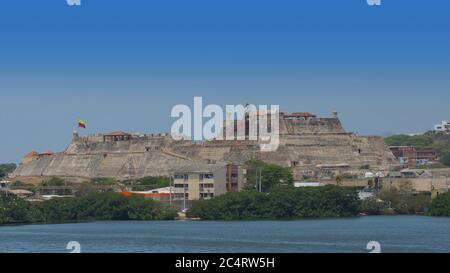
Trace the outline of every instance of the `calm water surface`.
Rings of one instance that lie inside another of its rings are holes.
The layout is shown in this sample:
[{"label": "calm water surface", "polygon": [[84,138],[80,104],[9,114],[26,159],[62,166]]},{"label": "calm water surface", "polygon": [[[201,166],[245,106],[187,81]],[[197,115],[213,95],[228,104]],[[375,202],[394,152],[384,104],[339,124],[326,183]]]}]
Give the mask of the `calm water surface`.
[{"label": "calm water surface", "polygon": [[193,221],[109,222],[100,222],[73,224],[9,226],[0,227],[0,252],[68,252],[65,247],[69,241],[78,241],[81,245],[81,252],[175,252],[179,253],[194,252],[295,252],[368,252],[365,247],[369,241],[379,241],[383,252],[450,252],[450,218],[440,218],[417,216],[372,216],[346,219],[307,220],[295,221],[253,221],[231,222]]}]

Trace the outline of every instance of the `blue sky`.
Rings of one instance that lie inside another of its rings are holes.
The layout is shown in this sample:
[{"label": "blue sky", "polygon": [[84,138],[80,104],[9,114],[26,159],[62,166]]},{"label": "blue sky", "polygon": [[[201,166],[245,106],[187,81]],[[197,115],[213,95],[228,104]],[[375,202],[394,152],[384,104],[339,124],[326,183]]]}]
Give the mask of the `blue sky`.
[{"label": "blue sky", "polygon": [[250,102],[256,104],[279,104],[283,111],[308,111],[327,117],[333,110],[337,110],[346,129],[364,134],[405,133],[424,132],[443,119],[450,119],[450,32],[449,1],[439,0],[383,0],[380,7],[369,7],[364,0],[269,0],[169,0],[165,1],[111,0],[82,0],[82,7],[68,7],[64,0],[15,0],[2,2],[0,9],[0,119],[1,125],[0,162],[18,162],[22,156],[31,150],[63,150],[69,143],[78,118],[87,119],[88,127],[82,134],[102,132],[120,129],[132,132],[151,132],[168,131],[171,125],[170,110],[176,104],[193,104],[193,96],[203,96],[205,102],[223,105]]}]

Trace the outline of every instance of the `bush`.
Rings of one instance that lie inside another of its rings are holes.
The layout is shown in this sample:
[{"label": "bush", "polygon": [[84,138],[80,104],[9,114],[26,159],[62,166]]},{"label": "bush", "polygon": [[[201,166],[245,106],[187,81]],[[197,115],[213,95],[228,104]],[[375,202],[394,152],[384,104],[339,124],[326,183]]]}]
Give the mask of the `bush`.
[{"label": "bush", "polygon": [[167,218],[166,207],[162,204],[152,200],[139,196],[126,197],[116,193],[96,193],[86,197],[76,198],[70,198],[54,199],[43,203],[41,208],[46,223],[47,222],[69,221],[73,220],[77,221],[92,220],[158,220]]},{"label": "bush", "polygon": [[425,134],[423,135],[416,135],[412,136],[406,135],[396,135],[385,138],[385,141],[388,146],[408,146],[425,147],[429,147],[431,146],[433,142],[433,138],[431,135]]},{"label": "bush", "polygon": [[384,212],[383,212],[386,207],[384,203],[385,202],[380,202],[375,198],[369,198],[367,199],[362,201],[361,206],[361,212],[368,215],[377,215],[384,214]]},{"label": "bush", "polygon": [[238,220],[261,219],[294,219],[318,217],[338,217],[355,216],[359,214],[360,204],[356,191],[335,186],[329,186],[314,188],[276,188],[268,193],[262,193],[250,191],[237,193],[228,193],[210,200],[201,201],[195,202],[187,213],[189,217],[198,217],[205,220]]},{"label": "bush", "polygon": [[448,152],[444,153],[443,155],[441,155],[440,159],[440,163],[441,163],[446,166],[450,167],[450,152]]},{"label": "bush", "polygon": [[431,196],[426,193],[415,193],[405,189],[409,186],[405,184],[403,188],[399,189],[393,188],[389,190],[384,191],[379,194],[379,198],[386,202],[393,209],[395,213],[400,214],[421,214],[425,213],[430,204],[431,200]]},{"label": "bush", "polygon": [[74,198],[62,198],[54,199],[38,203],[30,203],[19,198],[13,197],[3,197],[0,200],[0,224],[14,223],[18,222],[23,223],[50,223],[69,222],[99,220],[165,220],[174,219],[177,214],[175,209],[162,203],[139,196],[126,197],[116,193],[96,193],[86,197]]},{"label": "bush", "polygon": [[113,186],[118,184],[118,181],[112,178],[94,178],[91,180],[92,184],[102,186]]},{"label": "bush", "polygon": [[262,161],[256,160],[251,160],[246,163],[249,169],[249,172],[247,176],[247,182],[244,189],[253,191],[259,188],[259,168],[261,171],[261,187],[263,192],[267,192],[276,187],[283,186],[293,186],[293,174],[291,169],[282,167],[274,164],[267,164]]},{"label": "bush", "polygon": [[11,189],[15,190],[16,189],[22,189],[27,190],[33,192],[37,191],[36,190],[36,186],[33,184],[29,183],[25,183],[21,181],[16,181],[11,184]]},{"label": "bush", "polygon": [[428,211],[428,214],[432,216],[444,216],[449,217],[450,215],[450,191],[445,193],[438,196],[432,201]]},{"label": "bush", "polygon": [[267,196],[264,194],[256,192],[242,192],[240,193],[229,193],[207,201],[198,201],[194,203],[187,213],[188,217],[199,217],[206,220],[229,220],[252,219],[259,219],[266,213],[264,204],[266,204],[268,200]]},{"label": "bush", "polygon": [[371,166],[368,164],[366,164],[361,166],[358,168],[361,170],[370,170]]},{"label": "bush", "polygon": [[54,177],[50,179],[50,180],[42,182],[42,185],[45,186],[63,186],[65,185],[65,181],[62,179],[58,177]]},{"label": "bush", "polygon": [[30,204],[26,201],[16,197],[11,196],[7,196],[1,195],[0,198],[0,224],[4,224],[23,223],[28,222],[30,209]]},{"label": "bush", "polygon": [[13,163],[9,163],[7,164],[0,164],[0,179],[2,179],[8,175],[10,173],[14,172],[15,168],[16,170],[17,165]]},{"label": "bush", "polygon": [[166,187],[170,187],[170,177],[166,177],[161,176],[157,177],[145,177],[140,179],[134,180],[130,180],[125,181],[123,182],[127,185],[132,185],[133,190],[148,190]]}]

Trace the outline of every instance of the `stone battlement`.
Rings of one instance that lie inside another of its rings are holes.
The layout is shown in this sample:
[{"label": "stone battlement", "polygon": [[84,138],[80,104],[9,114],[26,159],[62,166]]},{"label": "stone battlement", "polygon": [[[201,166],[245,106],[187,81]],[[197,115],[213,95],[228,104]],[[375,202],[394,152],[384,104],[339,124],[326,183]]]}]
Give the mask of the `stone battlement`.
[{"label": "stone battlement", "polygon": [[317,177],[342,172],[357,172],[363,165],[369,165],[376,170],[387,170],[395,164],[395,159],[381,137],[361,137],[355,134],[345,132],[336,114],[330,118],[318,118],[314,115],[309,113],[282,113],[280,117],[280,146],[276,152],[262,152],[258,141],[242,140],[238,141],[220,140],[205,141],[175,140],[168,134],[131,134],[119,131],[105,134],[99,134],[81,137],[75,134],[71,143],[64,152],[42,156],[34,154],[30,154],[17,169],[14,174],[17,177],[75,176],[91,178],[98,177],[112,177],[118,179],[131,179],[152,176],[171,175],[174,171],[192,161],[204,161],[211,160],[241,164],[252,159],[257,159],[291,168],[294,173],[295,179],[300,180],[306,177]]}]

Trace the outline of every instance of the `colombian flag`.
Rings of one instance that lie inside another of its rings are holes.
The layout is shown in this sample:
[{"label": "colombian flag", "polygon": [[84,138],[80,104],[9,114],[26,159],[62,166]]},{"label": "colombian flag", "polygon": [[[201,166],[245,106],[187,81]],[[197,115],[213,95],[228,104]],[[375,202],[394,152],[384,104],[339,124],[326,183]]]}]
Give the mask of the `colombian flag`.
[{"label": "colombian flag", "polygon": [[78,122],[78,127],[80,128],[84,128],[85,130],[86,126],[86,121],[80,120]]}]

